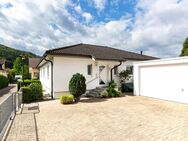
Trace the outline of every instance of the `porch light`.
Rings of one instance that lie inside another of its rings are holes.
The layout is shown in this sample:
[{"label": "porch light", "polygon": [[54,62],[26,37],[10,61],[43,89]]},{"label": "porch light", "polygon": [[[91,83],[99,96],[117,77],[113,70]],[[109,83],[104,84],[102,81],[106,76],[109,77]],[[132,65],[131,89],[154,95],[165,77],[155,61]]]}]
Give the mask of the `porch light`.
[{"label": "porch light", "polygon": [[94,56],[92,56],[92,60],[95,61],[96,61]]}]

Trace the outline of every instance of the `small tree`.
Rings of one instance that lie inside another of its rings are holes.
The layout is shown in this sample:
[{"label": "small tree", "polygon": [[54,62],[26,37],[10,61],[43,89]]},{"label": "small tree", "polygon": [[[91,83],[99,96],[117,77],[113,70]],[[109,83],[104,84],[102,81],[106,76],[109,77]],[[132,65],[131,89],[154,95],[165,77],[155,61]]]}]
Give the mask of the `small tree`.
[{"label": "small tree", "polygon": [[[15,61],[14,62],[13,68],[15,72],[15,75],[23,75],[24,77],[24,79],[30,79],[31,77],[29,73],[29,67],[23,60],[22,61],[20,57],[17,57]],[[24,75],[23,72],[23,68],[24,70]]]},{"label": "small tree", "polygon": [[188,37],[187,37],[184,42],[183,44],[183,48],[182,48],[180,56],[188,56]]},{"label": "small tree", "polygon": [[13,83],[15,76],[15,71],[16,70],[12,69],[8,71],[8,75],[7,75],[10,83]]},{"label": "small tree", "polygon": [[13,64],[13,68],[15,71],[16,76],[17,75],[21,75],[22,73],[22,61],[20,57],[17,57]]},{"label": "small tree", "polygon": [[[31,77],[29,71],[29,66],[28,65],[24,65],[24,79],[30,79]],[[22,73],[23,75],[23,71],[22,69]]]},{"label": "small tree", "polygon": [[86,92],[86,82],[85,84],[86,79],[85,78],[82,74],[77,73],[75,74],[74,74],[69,82],[69,90],[72,95],[74,95],[75,100],[77,103],[80,99],[80,96]]},{"label": "small tree", "polygon": [[120,72],[119,75],[121,83],[125,82],[126,78],[129,76],[130,72],[128,70],[124,70]]}]

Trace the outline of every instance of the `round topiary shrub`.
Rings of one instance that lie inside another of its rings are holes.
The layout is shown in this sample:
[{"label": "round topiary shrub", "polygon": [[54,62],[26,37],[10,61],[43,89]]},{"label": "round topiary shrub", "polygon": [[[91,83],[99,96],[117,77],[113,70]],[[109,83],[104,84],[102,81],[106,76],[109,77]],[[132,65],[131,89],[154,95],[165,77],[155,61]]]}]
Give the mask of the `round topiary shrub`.
[{"label": "round topiary shrub", "polygon": [[85,78],[82,74],[77,73],[75,74],[74,74],[69,82],[69,89],[70,93],[74,96],[75,100],[75,102],[78,102],[80,98],[80,96],[86,92],[86,82],[85,84],[86,79]]},{"label": "round topiary shrub", "polygon": [[9,81],[7,77],[3,75],[0,75],[0,89],[7,87],[9,83]]},{"label": "round topiary shrub", "polygon": [[63,104],[69,104],[73,103],[74,97],[72,94],[67,94],[60,97],[60,102]]}]

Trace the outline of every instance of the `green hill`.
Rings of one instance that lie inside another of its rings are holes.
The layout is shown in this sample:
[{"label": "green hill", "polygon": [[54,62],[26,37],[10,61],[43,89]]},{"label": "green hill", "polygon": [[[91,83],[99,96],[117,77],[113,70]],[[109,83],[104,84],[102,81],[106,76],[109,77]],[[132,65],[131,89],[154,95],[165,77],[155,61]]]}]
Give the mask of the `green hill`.
[{"label": "green hill", "polygon": [[4,45],[0,44],[0,59],[6,59],[6,67],[11,68],[12,68],[14,60],[21,55],[24,55],[28,57],[40,57],[30,52],[23,51],[11,48]]}]

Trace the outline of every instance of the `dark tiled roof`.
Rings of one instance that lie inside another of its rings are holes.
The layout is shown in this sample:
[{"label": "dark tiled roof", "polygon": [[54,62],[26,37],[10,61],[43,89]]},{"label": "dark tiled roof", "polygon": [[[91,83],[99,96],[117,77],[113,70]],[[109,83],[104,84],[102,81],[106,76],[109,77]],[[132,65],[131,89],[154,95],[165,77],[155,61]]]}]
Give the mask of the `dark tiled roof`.
[{"label": "dark tiled roof", "polygon": [[130,60],[146,60],[159,59],[154,57],[139,54],[131,52],[130,52],[123,50],[113,48],[104,46],[93,45],[85,44],[76,44],[78,45],[74,45],[60,48],[49,50],[45,52],[44,56],[47,55],[66,55],[79,56],[92,57],[92,55],[95,59],[104,60],[111,60],[120,61],[124,61],[129,59]]},{"label": "dark tiled roof", "polygon": [[5,64],[5,60],[1,59],[0,58],[0,62],[1,66],[3,64]]},{"label": "dark tiled roof", "polygon": [[39,62],[40,62],[40,58],[29,58],[29,67],[34,68],[36,68]]}]

